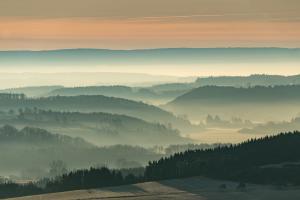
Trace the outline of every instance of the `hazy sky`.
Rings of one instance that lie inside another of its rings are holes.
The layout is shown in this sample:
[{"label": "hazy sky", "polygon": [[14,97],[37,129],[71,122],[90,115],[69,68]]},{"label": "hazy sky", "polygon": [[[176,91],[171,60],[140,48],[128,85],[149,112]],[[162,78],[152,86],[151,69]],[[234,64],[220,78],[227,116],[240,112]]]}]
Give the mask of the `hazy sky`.
[{"label": "hazy sky", "polygon": [[179,47],[202,47],[257,46],[300,47],[300,0],[295,0],[0,0],[0,50],[25,49],[89,48],[131,49],[138,48]]}]

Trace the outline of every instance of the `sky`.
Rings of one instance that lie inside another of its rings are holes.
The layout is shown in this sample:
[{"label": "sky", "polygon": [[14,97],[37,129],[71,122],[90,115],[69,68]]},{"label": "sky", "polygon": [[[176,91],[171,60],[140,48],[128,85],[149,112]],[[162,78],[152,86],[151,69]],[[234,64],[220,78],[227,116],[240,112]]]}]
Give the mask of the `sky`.
[{"label": "sky", "polygon": [[300,0],[295,0],[0,0],[0,50],[35,50],[77,48],[133,49],[185,47],[286,47],[291,48],[300,47]]},{"label": "sky", "polygon": [[267,62],[252,62],[244,60],[235,64],[234,60],[227,62],[211,59],[209,63],[198,62],[193,64],[186,62],[179,62],[175,58],[173,62],[153,64],[152,60],[134,64],[130,63],[126,65],[121,59],[119,64],[96,63],[95,65],[87,65],[88,57],[84,64],[76,66],[71,62],[66,65],[48,65],[52,60],[43,61],[34,66],[35,61],[23,62],[21,58],[16,56],[10,57],[8,62],[4,62],[1,51],[26,50],[45,50],[83,48],[112,49],[127,49],[183,48],[252,47],[267,47],[300,48],[300,0],[294,0],[0,0],[0,73],[22,73],[35,72],[39,73],[72,72],[107,72],[140,73],[159,75],[187,76],[234,75],[247,75],[255,73],[290,75],[300,73],[300,62],[296,54],[289,53],[290,60],[280,58],[285,61],[280,62],[271,59]]}]

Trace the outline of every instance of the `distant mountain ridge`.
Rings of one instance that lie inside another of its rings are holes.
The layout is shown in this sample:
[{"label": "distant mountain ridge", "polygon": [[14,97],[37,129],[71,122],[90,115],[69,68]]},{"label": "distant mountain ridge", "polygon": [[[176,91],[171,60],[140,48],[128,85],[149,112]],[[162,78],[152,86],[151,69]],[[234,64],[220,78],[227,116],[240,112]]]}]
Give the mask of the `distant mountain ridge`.
[{"label": "distant mountain ridge", "polygon": [[25,64],[36,65],[42,64],[49,66],[65,64],[65,66],[92,65],[99,65],[103,64],[114,65],[121,65],[164,64],[185,64],[216,63],[224,63],[231,62],[235,63],[246,62],[273,62],[300,61],[300,49],[298,48],[291,49],[285,48],[167,48],[165,49],[147,49],[125,50],[92,49],[69,49],[40,51],[0,51],[0,57],[1,61],[0,66],[5,66]]},{"label": "distant mountain ridge", "polygon": [[254,74],[247,76],[221,76],[199,77],[195,81],[183,82],[176,82],[174,79],[171,83],[155,84],[151,86],[135,85],[137,86],[129,86],[120,84],[102,85],[79,86],[75,87],[59,86],[35,86],[11,88],[0,90],[1,93],[23,93],[29,97],[54,96],[58,95],[63,96],[93,95],[100,95],[138,100],[149,102],[163,100],[171,100],[195,88],[203,86],[223,86],[240,87],[269,86],[298,85],[300,85],[300,75],[283,76],[281,75]]}]

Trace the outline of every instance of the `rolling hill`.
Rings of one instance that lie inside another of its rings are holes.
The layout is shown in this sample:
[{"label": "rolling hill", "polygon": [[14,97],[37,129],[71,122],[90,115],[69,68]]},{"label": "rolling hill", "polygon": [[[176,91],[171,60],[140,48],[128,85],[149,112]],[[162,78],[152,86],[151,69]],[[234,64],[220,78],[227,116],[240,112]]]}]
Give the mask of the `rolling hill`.
[{"label": "rolling hill", "polygon": [[0,128],[0,156],[1,162],[0,175],[3,176],[14,175],[19,177],[35,179],[47,176],[49,165],[52,161],[62,160],[70,169],[83,168],[91,166],[97,166],[106,165],[115,168],[119,168],[123,167],[127,168],[134,167],[139,167],[146,164],[149,159],[158,159],[161,155],[140,147],[134,146],[118,145],[102,147],[98,147],[80,138],[71,137],[59,134],[53,134],[43,129],[27,127],[20,130],[7,125]]},{"label": "rolling hill", "polygon": [[64,87],[62,86],[33,86],[31,87],[26,87],[12,88],[0,90],[0,93],[13,93],[20,94],[20,93],[24,94],[29,97],[39,97],[43,96],[52,91]]},{"label": "rolling hill", "polygon": [[125,115],[139,118],[145,120],[149,122],[159,122],[163,124],[172,124],[176,128],[183,130],[193,128],[189,121],[182,119],[178,118],[171,113],[163,110],[157,107],[140,102],[120,98],[101,96],[103,95],[98,95],[66,96],[59,96],[39,98],[28,98],[24,95],[12,94],[14,95],[6,94],[2,94],[0,97],[0,110],[6,111],[11,109],[16,111],[19,109],[32,108],[30,109],[36,108],[46,110],[60,111],[73,112],[82,112],[86,113],[91,112],[104,112],[108,113]]},{"label": "rolling hill", "polygon": [[104,113],[90,113],[68,112],[58,112],[33,109],[26,109],[17,113],[4,113],[0,114],[0,125],[9,124],[21,128],[28,126],[43,128],[55,133],[67,135],[74,137],[80,137],[96,145],[101,146],[113,145],[120,144],[148,146],[176,144],[179,144],[192,142],[192,140],[181,137],[178,131],[157,123],[152,123],[136,118],[123,115]]},{"label": "rolling hill", "polygon": [[84,87],[67,87],[55,89],[44,95],[47,96],[68,96],[91,95],[102,95],[110,97],[122,98],[127,99],[138,101],[148,102],[154,104],[161,104],[171,100],[185,92],[185,90],[167,91],[160,91],[156,92],[151,88],[146,88],[148,87],[143,88],[123,86],[88,86]]},{"label": "rolling hill", "polygon": [[242,87],[246,88],[250,87],[259,86],[271,86],[294,85],[300,85],[300,75],[288,76],[276,75],[256,74],[248,76],[218,76],[202,77],[198,77],[195,82],[181,83],[168,83],[155,85],[149,88],[155,92],[170,91],[183,91],[187,92],[191,90],[199,87],[210,86],[219,86],[238,87],[236,88]]},{"label": "rolling hill", "polygon": [[[300,110],[300,85],[287,85],[285,86],[273,86],[266,87],[262,86],[258,86],[247,88],[208,86],[200,87],[192,90],[178,97],[164,106],[164,108],[178,114],[186,114],[194,119],[201,119],[209,114],[216,115],[221,115],[222,117],[229,118],[237,116],[246,119],[257,121],[283,120],[290,119],[298,114]],[[281,113],[280,115],[273,115],[274,112]],[[284,110],[280,109],[284,106]]]},{"label": "rolling hill", "polygon": [[197,176],[204,176],[218,179],[231,180],[254,183],[267,184],[287,184],[300,185],[300,178],[294,176],[300,172],[300,167],[299,163],[300,159],[299,147],[300,139],[300,133],[296,131],[295,132],[283,133],[278,135],[263,137],[265,138],[254,139],[235,145],[226,146],[207,150],[192,150],[175,154],[167,158],[163,158],[157,161],[150,162],[146,169],[145,174],[146,180],[157,180],[188,177]]},{"label": "rolling hill", "polygon": [[[80,190],[48,194],[15,198],[8,199],[11,200],[74,200],[79,199],[83,200],[98,199],[106,200],[111,199],[121,200],[125,199],[132,200],[161,200],[165,199],[182,200],[233,200],[231,199],[240,200],[258,200],[256,199],[265,200],[280,200],[284,199],[288,196],[289,200],[298,200],[300,197],[300,188],[288,188],[279,190],[275,187],[250,184],[247,184],[247,189],[243,191],[237,189],[238,183],[234,182],[214,180],[201,177],[194,177],[196,178],[177,179],[153,182],[149,182],[123,186],[98,189]],[[221,189],[220,185],[226,185],[227,189]]]},{"label": "rolling hill", "polygon": [[[298,174],[300,170],[300,162],[299,144],[300,132],[289,133],[284,133],[274,136],[251,140],[235,145],[217,147],[212,149],[192,150],[175,154],[156,161],[149,162],[145,171],[144,177],[124,177],[116,171],[105,168],[92,168],[84,170],[77,170],[64,175],[58,179],[49,183],[44,190],[38,191],[33,191],[31,186],[27,184],[27,194],[34,194],[54,192],[60,192],[20,198],[20,200],[31,199],[113,199],[170,199],[185,199],[189,200],[198,199],[249,199],[254,200],[258,198],[266,200],[273,199],[284,199],[287,195],[292,199],[298,199],[300,196],[299,190],[300,180]],[[130,185],[123,185],[130,182],[138,184]],[[10,189],[16,188],[13,184]],[[81,174],[85,174],[84,178]]]}]

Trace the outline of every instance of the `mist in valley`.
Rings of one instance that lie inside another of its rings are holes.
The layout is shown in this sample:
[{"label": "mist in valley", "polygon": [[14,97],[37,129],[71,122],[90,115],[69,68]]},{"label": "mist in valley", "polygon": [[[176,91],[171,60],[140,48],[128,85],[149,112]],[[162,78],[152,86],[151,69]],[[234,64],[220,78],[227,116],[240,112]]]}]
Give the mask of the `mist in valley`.
[{"label": "mist in valley", "polygon": [[[287,76],[279,75],[255,74],[247,76],[171,76],[116,72],[111,73],[97,72],[77,72],[35,73],[12,73],[1,81],[7,82],[0,91],[0,181],[3,187],[19,188],[15,194],[36,194],[78,189],[129,184],[173,178],[186,178],[192,176],[200,176],[237,181],[248,181],[261,184],[272,183],[268,177],[273,175],[266,173],[266,181],[256,174],[271,162],[261,162],[260,157],[254,158],[254,163],[261,163],[248,168],[242,164],[236,167],[240,175],[236,175],[231,163],[235,163],[230,154],[243,155],[243,145],[253,148],[261,143],[272,145],[273,137],[282,143],[286,142],[285,138],[297,137],[300,126],[300,75]],[[297,180],[290,180],[284,164],[280,172],[285,179],[297,184]],[[277,162],[296,163],[296,156],[291,159],[283,158]],[[243,176],[248,173],[258,178],[253,180]],[[232,60],[232,52],[228,52],[227,59]],[[225,165],[224,170],[218,169],[219,165]],[[266,146],[262,145],[261,151],[265,151]],[[200,50],[189,50],[197,54]],[[261,59],[252,55],[255,61]],[[200,171],[194,170],[196,165]],[[164,62],[171,62],[167,58]]]},{"label": "mist in valley", "polygon": [[294,0],[84,0],[0,0],[0,199],[17,200],[90,200],[95,199],[160,200],[164,199],[181,200],[300,200],[300,1]]},{"label": "mist in valley", "polygon": [[[184,83],[155,84],[151,86],[93,86],[83,87],[47,86],[24,87],[11,89],[4,89],[0,95],[0,100],[1,151],[0,155],[3,162],[0,172],[3,177],[12,177],[17,180],[36,180],[43,177],[50,177],[51,163],[62,162],[62,166],[67,170],[86,168],[92,166],[105,166],[116,169],[127,168],[143,168],[150,161],[179,152],[196,149],[207,149],[241,142],[253,138],[257,138],[282,132],[298,130],[300,125],[297,115],[299,111],[299,86],[290,84],[300,80],[297,76],[289,77],[257,75],[248,77],[221,77],[199,78],[195,81]],[[246,85],[244,79],[248,81]]]}]

